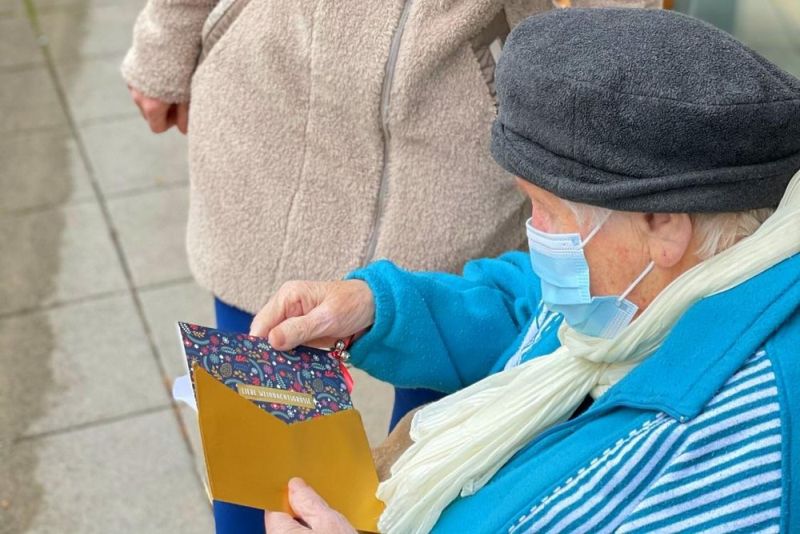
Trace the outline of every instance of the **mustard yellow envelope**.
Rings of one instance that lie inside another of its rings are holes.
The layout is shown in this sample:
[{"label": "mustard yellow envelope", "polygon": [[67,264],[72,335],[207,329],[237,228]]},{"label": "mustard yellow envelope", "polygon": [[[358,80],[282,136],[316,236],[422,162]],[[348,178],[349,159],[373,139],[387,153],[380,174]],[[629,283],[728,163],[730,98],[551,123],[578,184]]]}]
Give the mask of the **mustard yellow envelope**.
[{"label": "mustard yellow envelope", "polygon": [[214,499],[257,508],[290,512],[286,495],[289,478],[300,476],[323,497],[331,507],[342,513],[354,527],[362,531],[377,532],[377,521],[385,506],[375,495],[378,484],[378,478],[360,416],[355,408],[297,423],[287,424],[261,409],[215,379],[195,363],[193,367],[201,435],[211,492]]}]

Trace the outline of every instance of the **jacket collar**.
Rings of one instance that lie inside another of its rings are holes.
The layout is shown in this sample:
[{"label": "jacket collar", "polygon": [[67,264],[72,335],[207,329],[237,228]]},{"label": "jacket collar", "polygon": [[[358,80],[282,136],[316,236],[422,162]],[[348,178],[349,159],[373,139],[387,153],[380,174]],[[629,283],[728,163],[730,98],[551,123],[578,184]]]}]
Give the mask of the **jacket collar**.
[{"label": "jacket collar", "polygon": [[682,316],[659,350],[644,361],[595,403],[594,408],[617,406],[625,406],[663,411],[682,421],[695,417],[724,384],[766,341],[800,305],[800,253],[780,263],[734,288],[699,301]]}]

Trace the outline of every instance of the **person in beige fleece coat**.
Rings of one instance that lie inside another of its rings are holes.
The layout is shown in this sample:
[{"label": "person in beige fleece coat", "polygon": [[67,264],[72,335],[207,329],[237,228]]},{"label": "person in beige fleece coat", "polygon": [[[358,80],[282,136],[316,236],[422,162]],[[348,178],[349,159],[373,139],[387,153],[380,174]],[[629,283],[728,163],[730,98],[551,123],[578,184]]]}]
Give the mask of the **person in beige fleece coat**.
[{"label": "person in beige fleece coat", "polygon": [[[525,16],[550,8],[551,0],[317,0],[300,2],[257,0],[149,0],[135,23],[132,46],[122,64],[122,73],[151,128],[158,133],[174,126],[188,134],[191,182],[187,244],[190,267],[198,282],[218,298],[218,309],[256,313],[285,280],[297,279],[332,279],[382,256],[413,270],[459,271],[464,261],[524,246],[525,205],[506,172],[493,162],[489,153],[490,126],[495,116],[494,65],[508,31]],[[408,407],[399,401],[393,424]]]}]

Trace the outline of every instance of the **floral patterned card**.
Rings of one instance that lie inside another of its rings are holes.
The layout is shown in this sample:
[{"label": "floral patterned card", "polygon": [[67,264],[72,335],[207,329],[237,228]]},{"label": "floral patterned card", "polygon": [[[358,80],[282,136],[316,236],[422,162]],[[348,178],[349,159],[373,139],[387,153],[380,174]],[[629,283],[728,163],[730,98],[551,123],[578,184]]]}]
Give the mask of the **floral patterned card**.
[{"label": "floral patterned card", "polygon": [[229,333],[206,327],[185,323],[177,323],[190,376],[195,363],[207,371],[210,375],[269,413],[289,424],[352,408],[352,403],[337,360],[328,351],[302,346],[287,352],[274,350],[265,338],[258,338],[239,333]]}]

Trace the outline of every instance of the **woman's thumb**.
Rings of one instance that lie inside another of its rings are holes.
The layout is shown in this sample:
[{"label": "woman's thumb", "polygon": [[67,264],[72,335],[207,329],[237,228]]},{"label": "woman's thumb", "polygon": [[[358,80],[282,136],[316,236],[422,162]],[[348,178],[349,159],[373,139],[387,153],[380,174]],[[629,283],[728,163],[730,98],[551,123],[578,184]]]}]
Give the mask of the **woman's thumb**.
[{"label": "woman's thumb", "polygon": [[292,478],[289,482],[289,503],[294,514],[302,518],[313,527],[314,517],[326,512],[330,512],[330,508],[321,496],[320,496],[300,478]]}]

